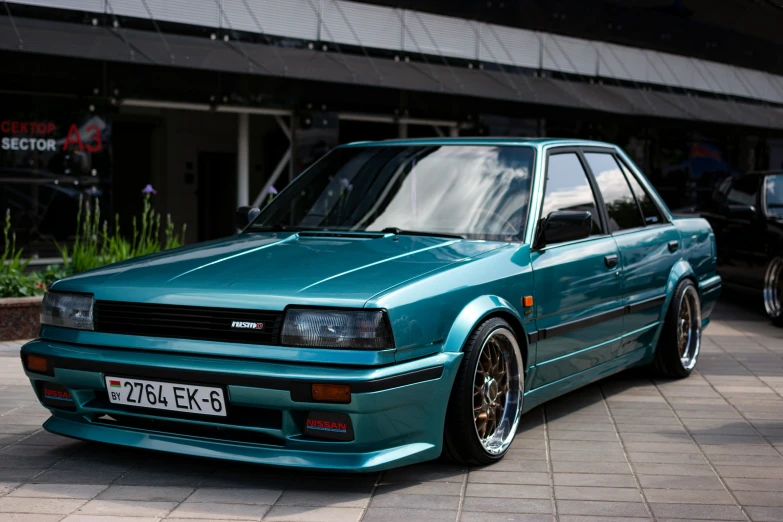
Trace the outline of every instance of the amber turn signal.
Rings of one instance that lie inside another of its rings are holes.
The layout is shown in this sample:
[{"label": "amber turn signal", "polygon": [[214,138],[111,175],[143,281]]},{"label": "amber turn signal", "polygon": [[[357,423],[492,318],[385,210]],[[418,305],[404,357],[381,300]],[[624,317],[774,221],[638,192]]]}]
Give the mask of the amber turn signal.
[{"label": "amber turn signal", "polygon": [[38,373],[47,374],[49,373],[48,362],[46,358],[38,355],[27,354],[25,357],[27,371]]},{"label": "amber turn signal", "polygon": [[314,401],[322,402],[343,403],[351,403],[351,389],[349,385],[327,384],[312,384],[312,397]]},{"label": "amber turn signal", "polygon": [[533,296],[524,296],[523,299],[523,306],[525,307],[529,307],[533,306]]}]

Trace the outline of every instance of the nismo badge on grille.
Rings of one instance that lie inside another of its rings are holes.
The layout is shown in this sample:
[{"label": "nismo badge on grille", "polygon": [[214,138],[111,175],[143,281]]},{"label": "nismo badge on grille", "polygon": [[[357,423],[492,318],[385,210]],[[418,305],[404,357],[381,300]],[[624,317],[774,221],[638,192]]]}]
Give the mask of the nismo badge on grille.
[{"label": "nismo badge on grille", "polygon": [[263,329],[265,323],[259,322],[252,322],[232,321],[231,328],[244,329]]}]

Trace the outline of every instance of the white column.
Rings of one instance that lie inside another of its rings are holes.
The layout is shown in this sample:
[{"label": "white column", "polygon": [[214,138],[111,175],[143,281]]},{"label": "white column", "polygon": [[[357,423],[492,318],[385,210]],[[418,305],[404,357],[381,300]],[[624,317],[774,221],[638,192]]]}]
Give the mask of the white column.
[{"label": "white column", "polygon": [[408,137],[408,127],[407,123],[401,123],[403,122],[399,123],[398,124],[398,138],[401,139],[407,139]]},{"label": "white column", "polygon": [[457,126],[453,126],[449,128],[449,136],[452,137],[459,137],[459,129]]},{"label": "white column", "polygon": [[238,113],[237,174],[237,206],[247,206],[249,203],[249,115],[246,113]]}]

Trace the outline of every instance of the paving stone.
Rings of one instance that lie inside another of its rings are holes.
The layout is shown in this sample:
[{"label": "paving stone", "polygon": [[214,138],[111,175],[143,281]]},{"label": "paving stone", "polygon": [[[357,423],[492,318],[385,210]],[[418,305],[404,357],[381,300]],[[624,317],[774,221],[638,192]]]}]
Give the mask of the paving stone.
[{"label": "paving stone", "polygon": [[117,472],[110,473],[67,470],[50,470],[36,476],[34,480],[41,483],[104,485],[108,485],[120,477],[121,473]]},{"label": "paving stone", "polygon": [[758,478],[783,479],[783,462],[779,467],[746,466],[722,465],[716,465],[716,469],[721,476],[725,478]]},{"label": "paving stone", "polygon": [[645,494],[649,503],[701,504],[736,504],[731,497],[725,490],[667,489],[660,489],[644,488]]},{"label": "paving stone", "polygon": [[575,515],[563,515],[559,516],[559,522],[649,522],[649,518],[627,517],[611,517],[597,516]]},{"label": "paving stone", "polygon": [[557,500],[558,513],[565,515],[585,515],[604,516],[647,517],[647,512],[640,498],[640,502],[617,502],[595,501],[571,500]]},{"label": "paving stone", "polygon": [[165,517],[169,513],[178,505],[174,502],[137,501],[129,500],[102,500],[96,499],[88,502],[81,507],[78,512],[79,514],[92,515],[127,516]]},{"label": "paving stone", "polygon": [[[297,490],[286,490],[277,501],[276,505],[308,507],[328,507],[351,508],[363,508],[367,506],[370,500],[370,493],[362,491],[316,490]],[[402,498],[409,497],[441,498],[443,496],[431,495],[401,494],[390,493],[388,495]],[[458,496],[446,497],[458,500]]]},{"label": "paving stone", "polygon": [[553,476],[555,486],[561,485],[566,486],[610,487],[632,488],[636,488],[636,483],[629,469],[627,474],[585,474],[563,473],[555,473]]},{"label": "paving stone", "polygon": [[660,475],[704,476],[714,476],[712,469],[707,465],[679,464],[666,464],[644,463],[634,463],[634,467],[637,474]]},{"label": "paving stone", "polygon": [[603,474],[620,474],[631,471],[626,462],[581,462],[559,461],[553,461],[552,464],[554,473],[580,473]]},{"label": "paving stone", "polygon": [[614,501],[639,502],[641,498],[638,488],[619,488],[597,487],[573,486],[555,486],[555,497],[559,500],[581,500]]},{"label": "paving stone", "polygon": [[783,522],[783,510],[779,508],[775,507],[748,506],[745,509],[755,522]]},{"label": "paving stone", "polygon": [[552,514],[552,504],[551,500],[534,499],[502,498],[466,497],[463,506],[463,511],[489,513],[505,513],[528,514]]},{"label": "paving stone", "polygon": [[0,513],[26,513],[49,514],[59,514],[63,515],[68,514],[74,511],[84,504],[87,500],[68,499],[31,498],[5,496],[0,499]]},{"label": "paving stone", "polygon": [[[262,505],[242,504],[214,503],[182,503],[170,513],[169,518],[185,518],[204,519],[211,520],[215,519],[238,520],[260,520],[269,509],[269,506]],[[311,509],[309,508],[296,508],[299,509]]]},{"label": "paving stone", "polygon": [[[380,484],[375,493],[390,492],[401,494],[447,495],[454,495],[459,496],[462,489],[462,483],[452,482],[433,481],[431,482]],[[516,488],[522,488],[523,486],[514,486]],[[538,486],[525,486],[523,487],[540,487]],[[468,484],[469,490],[472,484]],[[476,487],[481,484],[475,484]],[[494,487],[499,487],[495,484]]]},{"label": "paving stone", "polygon": [[58,522],[62,519],[62,515],[27,514],[9,513],[3,513],[2,518],[3,522]]},{"label": "paving stone", "polygon": [[[314,507],[284,506],[276,506],[272,508],[264,519],[265,521],[276,522],[340,522],[357,521],[361,515],[362,509],[356,508]],[[449,513],[446,511],[438,511],[420,510],[429,513]],[[367,521],[367,516],[363,519]]]},{"label": "paving stone", "polygon": [[97,496],[98,499],[109,500],[123,500],[146,501],[169,502],[180,502],[184,500],[193,492],[193,488],[173,487],[130,486],[119,486],[113,485],[106,489]]},{"label": "paving stone", "polygon": [[549,486],[535,485],[506,485],[494,484],[468,483],[466,491],[466,497],[501,498],[541,499],[551,499],[551,490]]},{"label": "paving stone", "polygon": [[525,472],[548,472],[547,460],[532,460],[510,459],[506,456],[500,461],[491,465],[476,469],[482,471],[502,471]]},{"label": "paving stone", "polygon": [[779,479],[761,478],[725,478],[725,480],[730,489],[734,490],[749,491],[774,491],[783,492],[783,478]]},{"label": "paving stone", "polygon": [[[413,506],[418,509],[447,510],[457,510],[459,507],[459,497],[452,496],[430,495],[418,495],[387,493],[374,495],[371,504],[372,507],[387,508],[405,508]],[[344,507],[364,507],[364,504],[370,499],[366,499],[360,505]],[[308,505],[306,504],[293,504],[296,505]]]},{"label": "paving stone", "polygon": [[650,507],[657,518],[683,518],[701,520],[725,521],[746,520],[739,508],[735,505],[710,505],[688,504],[672,504],[650,503]]},{"label": "paving stone", "polygon": [[[204,479],[203,475],[168,473],[142,472],[131,471],[114,482],[118,485],[131,485],[146,486],[167,487],[171,486],[176,487],[196,487],[200,485]],[[120,475],[118,473],[115,478]]]},{"label": "paving stone", "polygon": [[549,485],[549,475],[546,473],[527,473],[505,472],[499,472],[477,471],[469,474],[468,481],[475,483],[512,484]]},{"label": "paving stone", "polygon": [[[505,522],[554,522],[555,518],[551,515],[535,514],[513,514],[507,513],[502,515],[502,520]],[[487,520],[486,514],[479,512],[463,512],[460,518],[460,522],[486,522]]]},{"label": "paving stone", "polygon": [[671,454],[652,452],[628,452],[628,459],[633,463],[678,464],[694,464],[707,465],[707,461],[699,454]]},{"label": "paving stone", "polygon": [[[456,519],[457,511],[437,510],[404,509],[384,508],[376,508],[370,507],[362,518],[362,522],[398,522],[402,520],[406,522],[452,522]],[[280,516],[284,518],[271,518],[273,512],[284,509],[275,507],[270,514],[265,520],[280,521],[303,521],[312,520],[320,522],[322,519],[293,518],[285,518],[289,512],[282,511]],[[358,518],[340,518],[341,513],[337,513],[335,518],[330,519],[337,522],[341,522],[345,520],[358,520],[359,513],[355,516]],[[483,513],[482,516],[487,517]],[[466,520],[463,516],[462,520]]]},{"label": "paving stone", "polygon": [[106,488],[102,485],[55,484],[26,484],[13,491],[9,496],[14,497],[49,498],[78,499],[92,499]]},{"label": "paving stone", "polygon": [[122,516],[100,515],[94,515],[72,514],[63,519],[62,522],[157,522],[161,519],[157,517],[135,517],[137,516],[130,517]]},{"label": "paving stone", "polygon": [[715,475],[709,476],[693,476],[671,475],[647,475],[639,474],[637,477],[642,487],[645,488],[695,490],[726,490],[719,480]]},{"label": "paving stone", "polygon": [[779,490],[775,491],[733,491],[739,503],[745,506],[770,506],[783,508],[783,493]]}]

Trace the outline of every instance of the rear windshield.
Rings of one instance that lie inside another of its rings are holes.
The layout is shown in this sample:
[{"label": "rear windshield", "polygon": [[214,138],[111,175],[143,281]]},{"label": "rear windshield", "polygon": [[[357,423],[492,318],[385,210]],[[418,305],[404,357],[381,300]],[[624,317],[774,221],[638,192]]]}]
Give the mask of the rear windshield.
[{"label": "rear windshield", "polygon": [[767,214],[777,216],[783,216],[783,174],[766,177],[765,186],[765,194],[766,210]]}]

